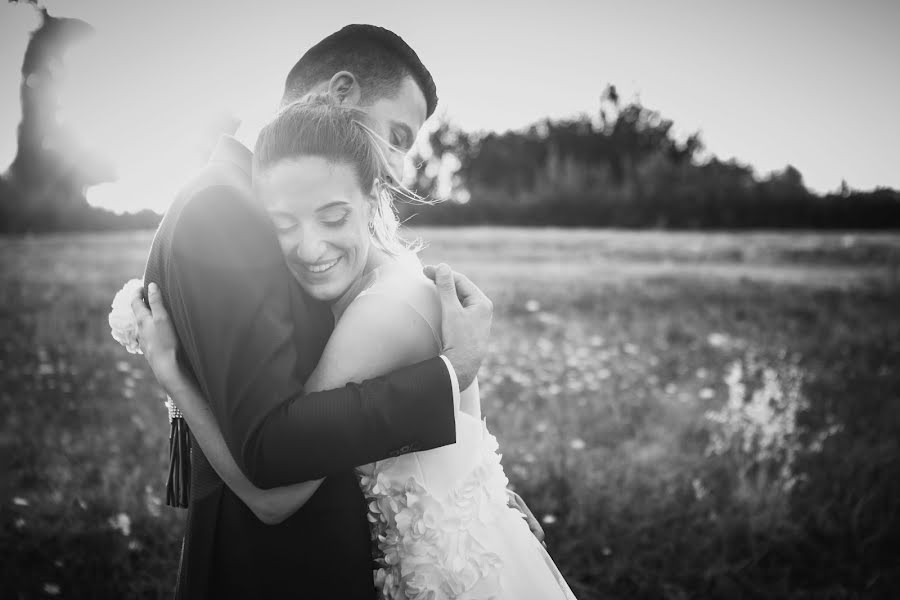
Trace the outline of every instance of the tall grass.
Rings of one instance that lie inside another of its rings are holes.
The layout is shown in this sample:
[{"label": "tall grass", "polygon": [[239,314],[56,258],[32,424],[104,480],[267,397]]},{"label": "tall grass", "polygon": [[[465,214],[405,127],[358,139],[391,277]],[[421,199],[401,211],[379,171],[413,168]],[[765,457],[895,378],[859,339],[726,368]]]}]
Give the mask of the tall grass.
[{"label": "tall grass", "polygon": [[[463,270],[494,299],[496,310],[491,352],[480,373],[484,413],[499,439],[509,479],[544,523],[550,551],[580,598],[887,598],[900,588],[900,445],[900,370],[900,284],[897,277],[898,238],[880,235],[723,235],[486,229],[418,231],[430,243],[425,260],[444,260]],[[0,348],[0,455],[4,469],[0,510],[0,597],[168,597],[174,585],[184,514],[162,505],[167,427],[162,395],[140,357],[129,356],[111,340],[105,321],[111,296],[125,280],[140,274],[150,234],[0,239],[3,342]]]}]

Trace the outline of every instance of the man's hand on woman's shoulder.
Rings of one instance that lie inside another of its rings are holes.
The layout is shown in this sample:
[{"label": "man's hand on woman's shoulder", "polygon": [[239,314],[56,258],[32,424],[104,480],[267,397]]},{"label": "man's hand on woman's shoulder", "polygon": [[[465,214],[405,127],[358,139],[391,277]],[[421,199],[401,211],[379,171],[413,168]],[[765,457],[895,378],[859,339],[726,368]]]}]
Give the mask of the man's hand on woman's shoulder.
[{"label": "man's hand on woman's shoulder", "polygon": [[489,298],[463,274],[453,271],[445,264],[441,263],[435,267],[430,265],[424,268],[425,275],[435,281],[439,294],[441,307],[442,353],[450,362],[456,373],[461,389],[465,389],[474,381],[487,350],[492,320],[493,306]]}]

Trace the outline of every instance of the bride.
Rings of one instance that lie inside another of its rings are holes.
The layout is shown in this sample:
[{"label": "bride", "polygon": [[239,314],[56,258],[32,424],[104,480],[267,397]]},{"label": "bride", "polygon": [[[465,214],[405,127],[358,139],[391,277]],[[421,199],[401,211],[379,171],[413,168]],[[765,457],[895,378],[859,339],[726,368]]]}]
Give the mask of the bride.
[{"label": "bride", "polygon": [[[434,284],[425,276],[415,253],[419,246],[401,240],[391,198],[398,190],[387,183],[390,173],[380,138],[367,126],[364,113],[335,105],[325,96],[287,106],[259,135],[254,156],[254,193],[271,217],[290,272],[310,296],[331,305],[336,327],[316,368],[305,385],[308,391],[329,389],[364,380],[441,353],[440,306]],[[366,497],[376,565],[373,578],[380,597],[387,599],[572,599],[574,595],[517,510],[507,506],[507,479],[501,466],[497,442],[482,419],[477,380],[462,392],[455,444],[423,452],[412,452],[357,468],[360,484]],[[149,303],[154,319],[140,318],[140,345],[157,379],[182,412],[196,440],[221,478],[261,520],[272,525],[286,519],[309,500],[323,480],[264,490],[254,486],[238,468],[204,399],[190,377],[180,370],[176,360],[177,340],[155,284],[149,286]]]}]

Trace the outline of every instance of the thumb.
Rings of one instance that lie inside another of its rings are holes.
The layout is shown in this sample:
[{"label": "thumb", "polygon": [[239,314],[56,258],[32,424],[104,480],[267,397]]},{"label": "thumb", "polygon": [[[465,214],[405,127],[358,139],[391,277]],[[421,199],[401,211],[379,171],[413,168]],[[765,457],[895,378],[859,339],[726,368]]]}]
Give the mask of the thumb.
[{"label": "thumb", "polygon": [[151,282],[148,287],[148,300],[152,314],[157,319],[164,319],[168,317],[159,287],[156,283]]},{"label": "thumb", "polygon": [[461,306],[458,299],[454,280],[452,272],[448,265],[441,263],[435,268],[435,281],[439,294],[442,308],[449,308],[453,306]]}]

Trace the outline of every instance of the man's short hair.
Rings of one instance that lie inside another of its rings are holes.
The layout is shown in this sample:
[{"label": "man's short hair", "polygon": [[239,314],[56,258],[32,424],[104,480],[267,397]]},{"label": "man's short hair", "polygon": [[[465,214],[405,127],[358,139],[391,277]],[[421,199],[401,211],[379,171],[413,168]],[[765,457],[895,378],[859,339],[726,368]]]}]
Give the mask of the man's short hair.
[{"label": "man's short hair", "polygon": [[352,24],[330,35],[309,49],[296,63],[286,78],[282,104],[286,104],[302,98],[323,81],[329,81],[338,71],[349,71],[355,75],[361,88],[361,101],[365,104],[384,97],[393,97],[405,77],[410,75],[420,87],[426,100],[428,117],[434,112],[437,102],[436,86],[431,75],[412,48],[398,35],[386,29],[372,25]]}]

